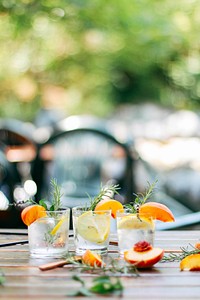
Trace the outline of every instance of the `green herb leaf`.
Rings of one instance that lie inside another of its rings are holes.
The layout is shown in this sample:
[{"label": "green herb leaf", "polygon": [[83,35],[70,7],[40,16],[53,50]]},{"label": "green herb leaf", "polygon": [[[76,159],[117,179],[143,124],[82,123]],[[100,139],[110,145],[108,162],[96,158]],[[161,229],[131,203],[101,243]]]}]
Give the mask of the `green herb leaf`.
[{"label": "green herb leaf", "polygon": [[46,211],[48,209],[46,204],[44,200],[45,199],[41,199],[39,202],[39,205],[43,206],[45,209]]},{"label": "green herb leaf", "polygon": [[85,287],[85,283],[84,280],[81,279],[78,275],[74,275],[72,278],[72,279],[81,283],[83,287],[84,285]]},{"label": "green herb leaf", "polygon": [[5,277],[3,273],[1,271],[0,276],[0,285],[3,285],[5,282]]},{"label": "green herb leaf", "polygon": [[100,276],[93,279],[92,286],[88,288],[86,288],[86,284],[80,277],[75,275],[71,278],[73,279],[80,282],[82,286],[76,291],[69,294],[67,295],[74,296],[93,296],[96,294],[100,294],[104,295],[109,294],[122,294],[124,288],[119,278],[112,278],[109,276]]},{"label": "green herb leaf", "polygon": [[84,296],[89,297],[94,296],[94,294],[90,292],[87,288],[83,287],[81,287],[81,288],[75,291],[71,292],[68,293],[67,296],[75,297],[80,296]]},{"label": "green herb leaf", "polygon": [[108,294],[112,293],[116,291],[123,291],[123,287],[120,280],[118,279],[112,280],[111,277],[107,276],[100,276],[102,277],[98,277],[93,280],[94,285],[90,288],[90,291],[94,292],[92,293],[103,294]]}]

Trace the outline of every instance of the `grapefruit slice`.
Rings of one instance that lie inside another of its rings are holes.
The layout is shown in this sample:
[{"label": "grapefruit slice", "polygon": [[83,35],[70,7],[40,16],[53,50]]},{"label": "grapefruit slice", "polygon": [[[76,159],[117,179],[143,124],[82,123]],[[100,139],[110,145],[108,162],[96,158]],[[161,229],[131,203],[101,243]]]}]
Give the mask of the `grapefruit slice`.
[{"label": "grapefruit slice", "polygon": [[175,221],[174,215],[173,214],[171,210],[165,205],[160,203],[154,202],[148,202],[140,206],[139,213],[151,215],[153,219],[162,221],[163,222],[171,222]]},{"label": "grapefruit slice", "polygon": [[112,199],[108,198],[110,199],[105,199],[101,200],[97,205],[96,204],[95,211],[107,210],[111,210],[111,216],[114,218],[116,218],[116,214],[117,210],[123,210],[123,206],[122,203],[116,200]]}]

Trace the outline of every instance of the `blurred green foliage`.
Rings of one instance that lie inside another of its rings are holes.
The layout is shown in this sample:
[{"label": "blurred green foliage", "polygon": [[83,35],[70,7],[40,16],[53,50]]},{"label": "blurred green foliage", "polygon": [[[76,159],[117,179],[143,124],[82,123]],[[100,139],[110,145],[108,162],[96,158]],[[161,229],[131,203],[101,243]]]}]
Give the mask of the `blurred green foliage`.
[{"label": "blurred green foliage", "polygon": [[14,117],[25,120],[32,120],[35,116],[40,107],[60,107],[68,114],[79,113],[91,113],[104,116],[111,113],[118,104],[129,102],[154,101],[171,107],[195,109],[200,107],[200,41],[199,37],[200,19],[200,2],[196,0],[183,0],[179,1],[167,0],[56,0],[1,0],[0,5],[0,99],[0,116]]}]

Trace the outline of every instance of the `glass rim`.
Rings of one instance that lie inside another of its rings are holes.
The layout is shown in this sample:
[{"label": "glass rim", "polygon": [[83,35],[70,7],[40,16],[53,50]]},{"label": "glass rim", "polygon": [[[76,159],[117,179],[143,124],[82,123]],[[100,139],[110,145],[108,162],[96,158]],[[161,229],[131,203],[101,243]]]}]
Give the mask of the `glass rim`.
[{"label": "glass rim", "polygon": [[50,210],[46,209],[48,210],[44,210],[49,213],[52,212],[59,212],[57,213],[61,212],[68,211],[71,209],[68,207],[64,207],[66,208],[62,208],[57,210]]},{"label": "glass rim", "polygon": [[144,212],[139,213],[141,212],[136,212],[130,211],[132,210],[128,208],[126,209],[121,209],[116,211],[116,216],[121,217],[129,215],[136,215],[144,217],[150,218],[154,220],[156,218],[150,213],[146,212],[142,213]]},{"label": "glass rim", "polygon": [[75,212],[77,211],[82,212],[87,212],[91,211],[93,213],[98,214],[102,213],[109,212],[111,213],[112,211],[111,209],[105,210],[95,210],[87,209],[87,207],[77,206],[76,206],[72,208],[72,211]]}]

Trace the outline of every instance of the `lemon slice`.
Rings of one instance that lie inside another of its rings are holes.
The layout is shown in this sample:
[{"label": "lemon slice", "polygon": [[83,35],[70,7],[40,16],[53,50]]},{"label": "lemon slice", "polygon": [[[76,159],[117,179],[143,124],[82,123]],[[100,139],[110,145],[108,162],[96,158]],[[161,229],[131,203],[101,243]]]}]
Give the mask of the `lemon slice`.
[{"label": "lemon slice", "polygon": [[109,235],[110,229],[110,215],[100,214],[98,214],[94,215],[92,211],[89,211],[82,214],[82,215],[77,218],[76,227],[78,234],[83,238],[88,241],[93,242],[100,244],[106,241]]},{"label": "lemon slice", "polygon": [[52,230],[51,233],[51,235],[55,235],[59,229],[66,219],[67,218],[63,216],[60,220],[55,226]]},{"label": "lemon slice", "polygon": [[143,217],[139,218],[137,216],[133,215],[127,215],[129,216],[124,216],[122,219],[118,220],[117,225],[118,229],[144,229],[142,230],[150,229],[154,229],[155,225],[153,221],[153,220],[146,218]]}]

